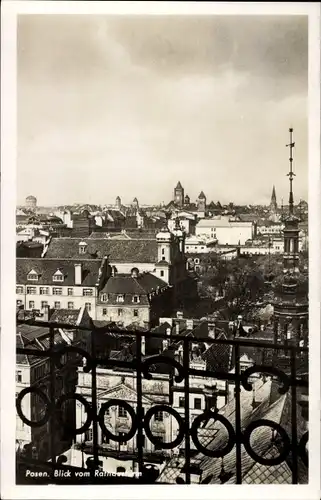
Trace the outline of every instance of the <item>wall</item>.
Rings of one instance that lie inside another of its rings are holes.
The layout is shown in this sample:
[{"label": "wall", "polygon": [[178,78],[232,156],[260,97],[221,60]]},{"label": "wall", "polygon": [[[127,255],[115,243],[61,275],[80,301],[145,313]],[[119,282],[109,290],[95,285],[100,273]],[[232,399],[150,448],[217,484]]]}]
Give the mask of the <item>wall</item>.
[{"label": "wall", "polygon": [[[121,303],[115,305],[106,304],[100,304],[96,306],[96,319],[98,320],[113,321],[117,323],[122,322],[125,327],[133,323],[137,323],[139,325],[143,327],[150,322],[150,309],[149,305],[143,306],[139,304],[133,304],[133,306],[125,305]],[[134,316],[134,310],[138,310],[138,316]],[[119,315],[118,312],[121,308],[123,314]]]},{"label": "wall", "polygon": [[[94,287],[87,287],[77,286],[72,287],[61,286],[58,282],[57,284],[48,286],[49,290],[49,295],[40,295],[40,286],[31,282],[27,285],[21,285],[17,284],[17,286],[23,286],[23,293],[16,293],[16,300],[20,300],[25,309],[29,311],[29,302],[34,300],[35,304],[34,309],[41,310],[41,302],[46,301],[51,308],[54,308],[54,302],[60,302],[60,309],[68,309],[68,302],[73,302],[74,306],[73,309],[78,309],[87,303],[91,303],[91,311],[88,312],[92,318],[96,319],[96,300],[97,292]],[[93,294],[92,296],[82,296],[84,287],[92,290]],[[62,288],[62,295],[52,295],[52,288]],[[36,294],[27,294],[27,287],[31,287],[36,288]],[[67,295],[67,288],[73,288],[73,295]],[[41,288],[47,286],[41,284]]]},{"label": "wall", "polygon": [[253,225],[246,226],[235,223],[231,223],[227,226],[213,225],[213,220],[210,225],[206,226],[201,226],[197,225],[195,232],[196,236],[205,236],[208,238],[216,238],[219,244],[223,244],[236,245],[239,243],[243,246],[247,240],[252,239],[254,231]]}]

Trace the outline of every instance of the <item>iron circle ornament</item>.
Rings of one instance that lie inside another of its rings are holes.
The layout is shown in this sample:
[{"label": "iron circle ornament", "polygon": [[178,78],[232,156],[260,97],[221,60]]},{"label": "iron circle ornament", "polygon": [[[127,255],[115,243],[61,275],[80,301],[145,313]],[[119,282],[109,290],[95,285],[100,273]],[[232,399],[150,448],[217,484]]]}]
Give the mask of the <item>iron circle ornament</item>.
[{"label": "iron circle ornament", "polygon": [[[146,434],[148,438],[152,443],[152,444],[160,446],[163,449],[172,449],[178,446],[182,441],[184,437],[184,421],[180,414],[175,410],[171,407],[166,405],[155,405],[146,412],[144,419],[144,427]],[[150,428],[150,423],[151,419],[156,413],[161,411],[168,413],[174,417],[177,421],[179,426],[178,431],[176,438],[172,441],[166,443],[162,442],[161,444],[153,434]]]},{"label": "iron circle ornament", "polygon": [[179,362],[174,359],[164,355],[154,355],[145,359],[142,363],[142,370],[143,374],[146,379],[152,379],[152,374],[150,373],[150,369],[152,365],[163,364],[171,365],[172,367],[176,369],[178,373],[175,377],[175,382],[179,383],[183,381],[185,377],[185,373],[183,367]]},{"label": "iron circle ornament", "polygon": [[[114,441],[119,443],[123,442],[127,442],[132,439],[136,432],[138,427],[138,419],[134,408],[124,401],[119,399],[111,399],[107,402],[102,404],[98,416],[98,421],[104,435],[108,438]],[[128,432],[121,436],[116,435],[109,431],[106,426],[104,421],[104,417],[107,410],[112,406],[119,406],[124,408],[129,414],[132,420],[131,428]]]},{"label": "iron circle ornament", "polygon": [[290,380],[288,376],[283,372],[272,366],[253,365],[242,372],[240,376],[242,384],[245,390],[249,391],[253,389],[252,383],[248,381],[249,377],[253,374],[257,373],[261,373],[278,377],[278,378],[282,385],[278,389],[279,394],[284,394],[289,391],[290,384]]},{"label": "iron circle ornament", "polygon": [[[286,458],[289,453],[291,446],[291,442],[284,428],[275,422],[267,419],[260,419],[250,423],[246,428],[243,433],[243,443],[246,450],[252,459],[261,464],[266,466],[277,465],[281,464]],[[250,443],[250,440],[252,432],[259,427],[269,427],[273,429],[280,435],[283,442],[283,449],[277,457],[273,458],[264,458],[256,453],[253,449]]]},{"label": "iron circle ornament", "polygon": [[[196,417],[192,424],[190,433],[193,441],[197,449],[201,452],[206,456],[215,457],[215,458],[222,457],[226,455],[232,450],[234,446],[236,441],[236,437],[234,429],[232,425],[225,417],[221,415],[217,412],[209,410],[200,415]],[[198,431],[201,427],[202,421],[207,422],[211,417],[216,421],[220,421],[225,427],[228,433],[228,441],[225,447],[219,450],[211,450],[206,447],[200,443],[198,436]]]},{"label": "iron circle ornament", "polygon": [[[57,419],[59,422],[65,429],[67,431],[73,435],[82,434],[88,430],[91,424],[92,420],[92,411],[90,403],[86,399],[85,397],[78,394],[72,393],[68,393],[59,397],[56,403],[57,415]],[[63,404],[69,400],[73,400],[78,401],[83,404],[86,414],[87,414],[85,423],[79,428],[75,428],[65,423],[63,419],[60,411]]]},{"label": "iron circle ornament", "polygon": [[307,431],[302,436],[298,445],[298,452],[305,466],[308,467],[308,453],[306,449],[306,446],[308,442],[309,438],[309,432]]},{"label": "iron circle ornament", "polygon": [[[19,416],[22,421],[27,425],[31,427],[40,427],[47,423],[48,420],[52,411],[52,405],[46,394],[41,390],[37,387],[29,387],[22,390],[19,394],[16,400],[16,409]],[[37,395],[41,398],[44,403],[45,407],[45,414],[40,420],[36,421],[29,420],[24,414],[22,410],[21,405],[23,398],[28,394],[33,394]]]}]

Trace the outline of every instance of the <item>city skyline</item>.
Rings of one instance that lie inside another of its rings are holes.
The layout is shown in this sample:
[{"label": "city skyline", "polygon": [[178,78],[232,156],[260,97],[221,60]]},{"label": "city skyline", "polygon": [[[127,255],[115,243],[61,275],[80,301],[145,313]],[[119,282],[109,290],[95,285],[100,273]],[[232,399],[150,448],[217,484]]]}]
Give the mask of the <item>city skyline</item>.
[{"label": "city skyline", "polygon": [[71,204],[75,202],[101,204],[112,203],[118,194],[127,204],[136,196],[142,205],[168,203],[172,198],[172,190],[179,179],[193,201],[203,189],[209,201],[242,204],[269,204],[273,184],[279,201],[287,204],[288,184],[286,175],[288,170],[287,129],[293,125],[296,144],[294,166],[298,181],[295,185],[295,201],[307,198],[307,17],[289,16],[252,17],[220,16],[186,18],[179,16],[166,17],[68,16],[20,16],[18,22],[18,160],[17,165],[18,205],[30,194],[36,196],[40,205]]}]

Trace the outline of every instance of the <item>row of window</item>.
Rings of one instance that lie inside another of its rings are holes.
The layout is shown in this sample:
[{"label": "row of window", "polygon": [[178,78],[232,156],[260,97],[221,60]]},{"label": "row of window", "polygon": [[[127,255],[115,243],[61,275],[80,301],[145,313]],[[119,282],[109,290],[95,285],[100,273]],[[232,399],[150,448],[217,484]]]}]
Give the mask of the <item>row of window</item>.
[{"label": "row of window", "polygon": [[[194,409],[198,409],[201,410],[202,408],[202,402],[201,398],[194,398]],[[184,407],[185,405],[185,399],[184,397],[180,397],[179,400],[179,407]]]},{"label": "row of window", "polygon": [[[89,442],[93,440],[93,433],[92,429],[90,429],[86,431],[85,436],[85,441],[89,441]],[[101,439],[101,443],[104,444],[110,444],[110,439],[102,433]],[[154,438],[156,438],[159,442],[163,442],[164,440],[163,434],[158,436],[154,434]],[[146,445],[146,440],[145,436],[142,436],[142,447],[144,448]],[[125,468],[123,467],[117,467],[117,472],[125,472]],[[125,445],[128,443],[124,441],[119,441],[119,446]],[[117,434],[121,437],[125,436],[125,433],[120,432]]]},{"label": "row of window", "polygon": [[[53,275],[52,280],[55,282],[63,282],[64,280],[64,276],[61,274],[55,274],[57,275]],[[38,274],[36,274],[32,273],[27,276],[28,281],[38,281],[39,277]]]},{"label": "row of window", "polygon": [[[107,316],[108,315],[108,311],[107,308],[103,308],[102,310],[102,314],[103,316]],[[134,309],[133,311],[133,315],[134,317],[138,317],[139,315],[139,311],[138,309]],[[123,314],[123,309],[119,308],[118,311],[118,315],[120,318]]]},{"label": "row of window", "polygon": [[[35,309],[35,301],[28,301],[28,309],[31,310]],[[54,309],[60,309],[61,307],[61,302],[59,301],[55,301],[53,305]],[[41,309],[44,309],[49,305],[47,301],[41,301]],[[69,302],[68,301],[67,308],[71,310],[74,309],[74,302]],[[91,303],[85,303],[85,308],[86,306],[87,311],[91,312]],[[22,300],[17,300],[16,302],[17,306],[19,306],[23,305],[23,304]],[[107,314],[107,309],[106,311],[106,316]]]},{"label": "row of window", "polygon": [[[37,287],[27,286],[26,289],[26,294],[36,295],[37,293]],[[39,294],[42,295],[50,295],[50,288],[48,287],[39,287]],[[87,288],[83,288],[82,291],[82,295],[85,296],[93,296],[93,289]],[[62,295],[63,289],[64,288],[58,287],[53,287],[52,290],[52,294],[55,295]],[[24,292],[24,287],[22,286],[17,286],[16,289],[16,293],[19,294],[23,294]],[[67,295],[71,296],[75,293],[73,288],[67,288]]]},{"label": "row of window", "polygon": [[[116,297],[116,302],[120,303],[124,303],[125,299],[125,294],[118,294]],[[100,295],[101,302],[108,302],[110,297],[109,298],[109,294],[103,293]],[[132,302],[135,303],[139,303],[140,301],[140,296],[136,295],[135,294],[132,298]]]}]

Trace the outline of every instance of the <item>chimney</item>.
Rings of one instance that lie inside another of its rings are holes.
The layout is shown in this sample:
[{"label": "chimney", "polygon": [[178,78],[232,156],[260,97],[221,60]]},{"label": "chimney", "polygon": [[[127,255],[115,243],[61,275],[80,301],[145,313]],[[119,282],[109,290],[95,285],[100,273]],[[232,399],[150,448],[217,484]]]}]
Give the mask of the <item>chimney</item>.
[{"label": "chimney", "polygon": [[208,334],[209,338],[215,339],[216,335],[215,328],[215,322],[209,322],[208,325]]},{"label": "chimney", "polygon": [[183,319],[183,312],[179,311],[177,311],[177,319]]},{"label": "chimney", "polygon": [[75,270],[75,285],[81,285],[82,283],[82,264],[80,263],[76,263],[74,264]]},{"label": "chimney", "polygon": [[180,333],[180,326],[178,322],[175,326],[175,330],[176,330],[175,332],[178,336]]}]

